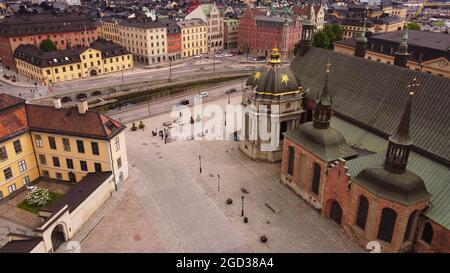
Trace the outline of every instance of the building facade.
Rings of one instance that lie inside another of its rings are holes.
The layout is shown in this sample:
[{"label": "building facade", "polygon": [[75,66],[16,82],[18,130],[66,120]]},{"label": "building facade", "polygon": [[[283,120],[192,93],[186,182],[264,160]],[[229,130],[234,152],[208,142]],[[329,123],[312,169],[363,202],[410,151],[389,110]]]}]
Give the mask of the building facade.
[{"label": "building facade", "polygon": [[230,19],[226,18],[225,20],[224,18],[224,48],[237,48],[238,40],[239,20],[235,19]]},{"label": "building facade", "polygon": [[282,58],[287,58],[293,56],[293,49],[295,48],[295,44],[301,40],[301,25],[300,16],[289,14],[272,13],[270,10],[254,8],[247,8],[240,19],[238,38],[238,48],[242,51],[257,55],[263,55],[268,57],[272,48],[279,48],[280,52]]},{"label": "building facade", "polygon": [[[450,54],[446,47],[450,43],[450,39],[447,34],[421,31],[412,30],[408,30],[406,34],[405,31],[397,31],[388,33],[376,34],[367,36],[366,46],[364,57],[371,60],[388,64],[395,64],[396,53],[402,44],[406,44],[406,57],[404,67],[415,70],[420,71],[439,76],[450,77]],[[352,38],[336,42],[334,47],[334,51],[353,56],[356,48],[356,39]]]},{"label": "building facade", "polygon": [[215,4],[204,4],[200,5],[191,12],[185,17],[186,20],[195,19],[199,19],[206,23],[207,27],[208,48],[208,52],[214,52],[223,49],[224,45],[224,26],[223,17],[216,5]]},{"label": "building facade", "polygon": [[190,20],[186,20],[177,22],[181,32],[182,46],[182,57],[185,58],[208,53],[208,48],[207,27],[206,23],[198,19],[194,19]]},{"label": "building facade", "polygon": [[243,126],[239,143],[239,149],[246,155],[253,160],[258,160],[271,162],[275,162],[281,160],[284,132],[296,128],[300,123],[300,118],[303,111],[302,106],[303,93],[301,87],[298,83],[287,65],[281,64],[279,49],[273,49],[271,53],[269,63],[265,66],[257,69],[247,80],[245,90],[242,96],[242,104],[245,108],[245,113],[243,116]]},{"label": "building facade", "polygon": [[148,65],[156,64],[168,61],[167,30],[166,25],[159,21],[153,21],[150,19],[136,19],[132,20],[128,20],[120,22],[119,27],[119,34],[121,38],[121,45],[133,54],[135,61],[138,61]]},{"label": "building facade", "polygon": [[306,18],[310,15],[312,21],[316,27],[316,30],[319,31],[323,29],[325,22],[325,12],[324,8],[322,4],[309,3],[309,4],[302,6],[295,5],[293,8],[293,12],[298,15],[303,17]]},{"label": "building facade", "polygon": [[95,25],[85,17],[77,15],[69,15],[68,14],[55,16],[51,15],[36,15],[21,17],[19,16],[7,18],[0,23],[0,56],[5,67],[11,69],[15,69],[14,52],[18,46],[30,44],[38,47],[43,40],[48,39],[52,40],[58,49],[65,49],[77,45],[86,46],[98,39],[97,29]]},{"label": "building facade", "polygon": [[[371,244],[379,244],[381,252],[449,252],[450,226],[446,220],[449,213],[448,200],[445,196],[448,188],[448,154],[445,149],[449,141],[446,136],[434,133],[431,127],[445,126],[449,115],[440,111],[441,107],[446,107],[447,101],[432,99],[445,93],[449,80],[443,77],[439,77],[393,65],[388,65],[377,62],[369,62],[360,57],[345,55],[312,47],[303,54],[298,54],[290,66],[294,74],[304,87],[309,89],[302,118],[303,123],[296,129],[285,133],[281,174],[281,180],[321,214],[337,224],[343,232],[364,248]],[[403,44],[397,51],[399,56],[403,56],[406,48]],[[330,62],[334,68],[329,68]],[[375,99],[380,103],[374,104]]]},{"label": "building facade", "polygon": [[33,45],[22,45],[17,48],[14,55],[17,72],[36,81],[46,85],[55,84],[77,79],[80,79],[92,76],[131,69],[133,68],[133,61],[132,54],[118,44],[100,39],[93,43],[88,47],[77,46],[69,49],[53,51],[44,51],[39,49]]},{"label": "building facade", "polygon": [[178,60],[182,58],[182,37],[181,30],[178,24],[175,22],[171,20],[167,20],[162,22],[167,26],[167,40],[168,56],[169,60]]},{"label": "building facade", "polygon": [[3,135],[0,144],[1,167],[0,192],[0,197],[4,198],[18,189],[31,183],[39,177],[46,177],[62,181],[78,182],[89,173],[111,171],[117,184],[129,177],[124,132],[125,126],[101,114],[87,110],[87,102],[80,103],[77,109],[64,109],[45,106],[26,104],[24,100],[7,95],[1,93],[1,123]]},{"label": "building facade", "polygon": [[113,41],[115,43],[121,44],[121,38],[119,30],[119,20],[114,18],[102,18],[100,22],[100,29],[99,36],[104,39],[109,41]]}]

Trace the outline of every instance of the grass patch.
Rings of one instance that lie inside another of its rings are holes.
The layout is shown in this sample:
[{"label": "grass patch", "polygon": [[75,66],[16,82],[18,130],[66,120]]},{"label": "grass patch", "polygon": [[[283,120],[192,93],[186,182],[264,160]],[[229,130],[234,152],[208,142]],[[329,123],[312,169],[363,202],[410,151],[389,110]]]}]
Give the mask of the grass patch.
[{"label": "grass patch", "polygon": [[49,206],[62,196],[61,194],[53,192],[49,192],[50,199],[48,203],[45,206],[39,207],[27,205],[29,204],[24,200],[20,203],[17,206],[17,207],[35,214],[38,214],[38,210]]}]

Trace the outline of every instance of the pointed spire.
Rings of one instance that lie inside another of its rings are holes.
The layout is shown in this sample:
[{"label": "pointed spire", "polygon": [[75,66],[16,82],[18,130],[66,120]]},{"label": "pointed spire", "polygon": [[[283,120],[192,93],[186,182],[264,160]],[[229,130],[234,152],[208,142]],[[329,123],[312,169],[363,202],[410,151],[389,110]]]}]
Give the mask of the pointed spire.
[{"label": "pointed spire", "polygon": [[414,77],[411,84],[408,84],[407,87],[410,91],[408,97],[405,108],[404,110],[397,130],[389,139],[392,142],[401,145],[411,145],[412,141],[409,136],[410,120],[411,109],[412,103],[412,98],[415,93],[416,88],[420,86],[417,82],[416,78]]},{"label": "pointed spire", "polygon": [[330,60],[329,58],[328,62],[325,67],[326,67],[326,70],[325,83],[321,93],[319,94],[317,102],[323,105],[331,106],[332,102],[332,101],[328,86],[328,78],[331,66]]},{"label": "pointed spire", "polygon": [[313,120],[313,127],[320,129],[324,129],[329,128],[330,121],[331,115],[331,109],[332,101],[330,93],[328,86],[328,78],[330,70],[331,64],[329,58],[326,68],[326,73],[324,86],[316,101],[316,105],[314,109]]},{"label": "pointed spire", "polygon": [[418,84],[416,78],[414,77],[411,84],[406,85],[409,93],[405,107],[401,117],[399,125],[395,133],[389,138],[389,142],[385,160],[384,164],[384,168],[390,172],[399,173],[405,172],[409,156],[410,147],[412,143],[409,132],[410,128],[410,121],[412,102],[412,98],[420,84]]}]

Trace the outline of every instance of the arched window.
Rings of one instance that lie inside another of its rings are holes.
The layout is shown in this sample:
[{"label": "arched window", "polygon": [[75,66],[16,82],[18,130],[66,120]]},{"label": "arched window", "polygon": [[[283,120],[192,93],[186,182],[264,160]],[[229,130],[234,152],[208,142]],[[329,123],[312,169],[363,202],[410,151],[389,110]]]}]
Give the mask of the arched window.
[{"label": "arched window", "polygon": [[295,150],[294,149],[292,146],[289,146],[288,151],[288,174],[292,176],[293,175],[294,167]]},{"label": "arched window", "polygon": [[377,238],[384,241],[389,243],[391,242],[394,231],[397,214],[394,210],[388,208],[384,208],[382,211],[381,219],[380,221]]},{"label": "arched window", "polygon": [[410,240],[410,236],[412,229],[413,224],[414,224],[417,213],[417,210],[415,210],[409,217],[407,224],[407,225],[404,236],[404,241],[406,241]]},{"label": "arched window", "polygon": [[319,164],[318,163],[314,163],[314,171],[313,176],[312,187],[311,191],[317,195],[318,195],[319,191],[320,182],[320,178],[321,168]]},{"label": "arched window", "polygon": [[368,214],[369,203],[366,197],[362,195],[361,195],[359,199],[359,204],[357,216],[356,221],[356,225],[360,227],[360,228],[364,230],[365,228],[366,223]]},{"label": "arched window", "polygon": [[429,244],[431,244],[433,237],[433,229],[430,223],[428,221],[424,226],[421,239],[425,242]]}]

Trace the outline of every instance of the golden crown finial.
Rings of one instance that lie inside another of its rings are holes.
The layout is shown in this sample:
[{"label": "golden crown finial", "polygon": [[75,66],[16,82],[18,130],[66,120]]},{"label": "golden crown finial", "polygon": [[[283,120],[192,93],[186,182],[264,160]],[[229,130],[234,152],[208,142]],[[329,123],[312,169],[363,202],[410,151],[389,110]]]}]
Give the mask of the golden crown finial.
[{"label": "golden crown finial", "polygon": [[280,57],[279,51],[277,47],[273,48],[271,52],[270,57],[269,63],[272,64],[276,64],[281,62]]},{"label": "golden crown finial", "polygon": [[413,78],[411,83],[407,85],[407,88],[410,89],[409,95],[414,95],[416,90],[420,85],[421,84],[417,83],[417,79],[414,75],[414,78]]}]

